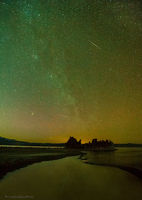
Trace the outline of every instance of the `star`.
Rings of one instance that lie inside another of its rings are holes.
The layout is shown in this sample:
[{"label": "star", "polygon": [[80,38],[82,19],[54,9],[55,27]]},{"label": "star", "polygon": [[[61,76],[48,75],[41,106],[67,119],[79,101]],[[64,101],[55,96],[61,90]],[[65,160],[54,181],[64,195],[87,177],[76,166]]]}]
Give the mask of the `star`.
[{"label": "star", "polygon": [[38,55],[37,54],[33,54],[32,57],[33,59],[37,60],[38,59]]},{"label": "star", "polygon": [[33,112],[30,114],[33,116],[36,114]]}]

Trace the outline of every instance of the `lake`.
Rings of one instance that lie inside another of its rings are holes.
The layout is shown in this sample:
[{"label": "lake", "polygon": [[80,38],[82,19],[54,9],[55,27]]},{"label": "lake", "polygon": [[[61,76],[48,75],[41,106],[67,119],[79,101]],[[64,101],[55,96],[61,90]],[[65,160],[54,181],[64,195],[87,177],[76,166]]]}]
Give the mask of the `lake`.
[{"label": "lake", "polygon": [[142,148],[140,147],[130,148],[124,147],[126,148],[117,148],[117,150],[116,151],[108,152],[88,152],[87,153],[84,157],[84,159],[88,159],[86,160],[90,163],[98,164],[102,164],[120,166],[125,166],[142,170]]},{"label": "lake", "polygon": [[[142,199],[142,181],[141,179],[126,171],[120,169],[116,167],[111,167],[95,165],[91,165],[84,163],[84,161],[79,159],[79,156],[77,156],[64,158],[59,160],[43,162],[31,165],[22,169],[7,174],[4,179],[0,180],[0,199],[31,199],[42,200],[46,199],[55,200],[84,200],[88,199],[109,200],[134,200],[132,199],[138,200]],[[121,157],[121,163],[123,156],[125,161],[126,154],[129,155],[129,163],[130,161],[130,154],[134,164],[133,158],[136,157],[137,159],[137,163],[139,163],[141,153],[141,148],[122,148],[115,152],[113,156],[117,158]]]}]

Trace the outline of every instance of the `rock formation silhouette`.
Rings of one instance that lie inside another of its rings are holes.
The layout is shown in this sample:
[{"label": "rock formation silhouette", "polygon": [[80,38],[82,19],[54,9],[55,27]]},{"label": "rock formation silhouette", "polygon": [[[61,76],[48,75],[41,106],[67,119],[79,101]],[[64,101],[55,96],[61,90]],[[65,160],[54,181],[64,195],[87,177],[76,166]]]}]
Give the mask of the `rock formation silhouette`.
[{"label": "rock formation silhouette", "polygon": [[86,144],[81,144],[81,140],[77,141],[77,139],[73,137],[70,137],[66,144],[65,143],[66,148],[79,149],[94,150],[112,150],[114,149],[113,142],[110,140],[102,140],[98,141],[97,139],[93,139],[92,142],[84,143]]}]

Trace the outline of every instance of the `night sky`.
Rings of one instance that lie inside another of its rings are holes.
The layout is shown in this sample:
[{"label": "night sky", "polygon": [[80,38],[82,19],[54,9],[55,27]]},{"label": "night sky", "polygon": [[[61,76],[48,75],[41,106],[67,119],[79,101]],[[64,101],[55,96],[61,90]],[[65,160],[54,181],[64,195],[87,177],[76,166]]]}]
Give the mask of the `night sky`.
[{"label": "night sky", "polygon": [[123,143],[128,142],[142,143],[142,4],[140,0],[31,0],[0,0],[0,136],[28,141],[51,142],[65,142],[69,136],[74,136],[85,141],[93,138],[104,139],[110,139],[115,142],[119,142]]}]

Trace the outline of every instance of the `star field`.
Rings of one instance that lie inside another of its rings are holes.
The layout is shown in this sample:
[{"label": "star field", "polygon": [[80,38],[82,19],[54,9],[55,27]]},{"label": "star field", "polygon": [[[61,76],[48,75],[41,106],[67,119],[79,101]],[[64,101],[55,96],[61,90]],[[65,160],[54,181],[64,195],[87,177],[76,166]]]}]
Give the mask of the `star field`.
[{"label": "star field", "polygon": [[69,1],[61,0],[16,0],[12,1],[8,0],[0,0],[0,135],[6,137],[29,141],[58,142],[64,142],[71,135],[82,138],[86,141],[92,138],[107,138],[117,142],[134,142],[138,143],[142,142],[142,123],[141,119],[142,113],[142,23],[142,5],[140,0],[133,1],[127,0],[123,1],[117,0],[73,0]]}]

